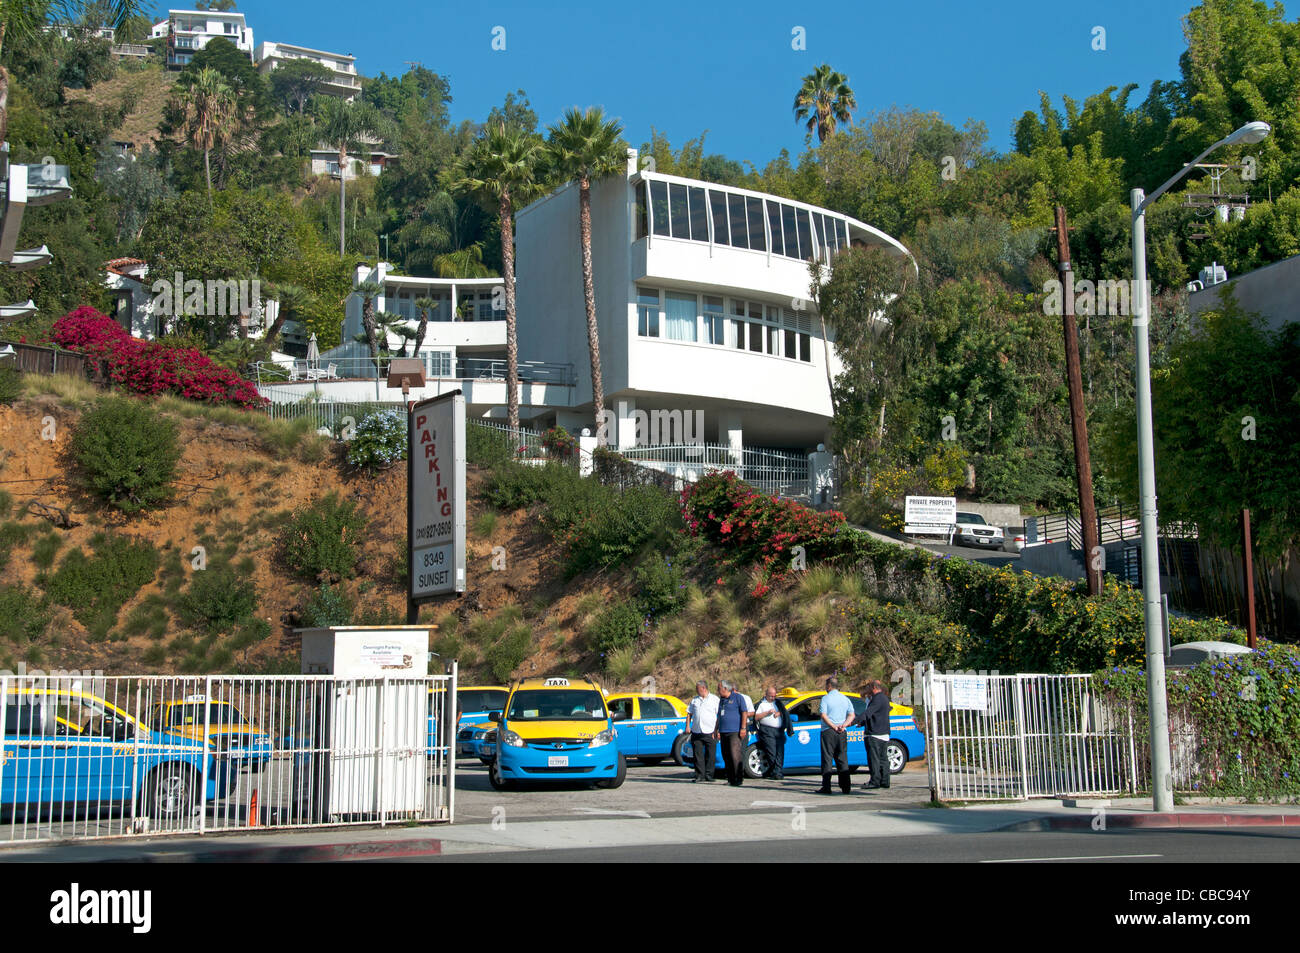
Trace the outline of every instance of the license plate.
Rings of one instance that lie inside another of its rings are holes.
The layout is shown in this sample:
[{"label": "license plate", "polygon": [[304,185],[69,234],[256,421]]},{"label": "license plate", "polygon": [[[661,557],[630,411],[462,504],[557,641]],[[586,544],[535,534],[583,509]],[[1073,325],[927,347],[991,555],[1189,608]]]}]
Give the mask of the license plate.
[{"label": "license plate", "polygon": [[567,767],[569,764],[569,760],[567,756],[561,755],[548,756],[548,767]]}]

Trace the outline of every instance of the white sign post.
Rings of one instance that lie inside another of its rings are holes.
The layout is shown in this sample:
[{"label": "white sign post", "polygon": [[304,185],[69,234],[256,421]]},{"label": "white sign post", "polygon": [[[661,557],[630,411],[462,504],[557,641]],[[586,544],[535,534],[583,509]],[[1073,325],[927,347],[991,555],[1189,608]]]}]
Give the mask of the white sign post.
[{"label": "white sign post", "polygon": [[904,533],[911,535],[950,536],[956,521],[956,497],[945,497],[907,496],[905,500],[905,520]]},{"label": "white sign post", "polygon": [[459,390],[411,405],[408,426],[408,535],[409,559],[408,624],[417,622],[418,606],[434,597],[452,592],[463,593],[466,587],[466,543],[465,488],[466,438],[465,398]]}]

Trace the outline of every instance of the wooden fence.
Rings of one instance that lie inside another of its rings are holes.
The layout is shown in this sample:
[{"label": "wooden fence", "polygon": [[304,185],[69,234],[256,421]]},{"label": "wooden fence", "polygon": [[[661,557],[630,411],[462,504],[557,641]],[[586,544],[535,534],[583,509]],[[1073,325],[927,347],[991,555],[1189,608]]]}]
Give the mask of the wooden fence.
[{"label": "wooden fence", "polygon": [[0,340],[0,348],[11,345],[15,352],[16,367],[20,372],[42,374],[68,374],[84,377],[98,384],[107,384],[107,376],[100,364],[84,354],[53,348]]}]

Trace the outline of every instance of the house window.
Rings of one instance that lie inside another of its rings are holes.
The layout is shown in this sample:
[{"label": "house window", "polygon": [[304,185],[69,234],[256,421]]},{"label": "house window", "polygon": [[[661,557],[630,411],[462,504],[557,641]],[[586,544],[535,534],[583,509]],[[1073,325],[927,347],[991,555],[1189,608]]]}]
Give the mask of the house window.
[{"label": "house window", "polygon": [[846,222],[841,219],[835,219],[835,228],[837,239],[837,250],[841,250],[847,248],[848,244]]},{"label": "house window", "polygon": [[672,340],[693,342],[697,340],[697,299],[695,295],[688,295],[668,293],[665,302],[665,338]]},{"label": "house window", "polygon": [[661,181],[651,181],[650,186],[652,227],[654,235],[670,236],[670,223],[668,205],[668,195],[667,184]]},{"label": "house window", "polygon": [[746,222],[744,196],[734,195],[728,195],[728,203],[730,214],[729,220],[731,235],[731,243],[734,247],[745,248],[749,246]]},{"label": "house window", "polygon": [[645,181],[637,182],[635,195],[636,207],[636,239],[645,238],[649,233],[647,201],[647,190]]},{"label": "house window", "polygon": [[809,215],[808,210],[796,209],[795,214],[800,246],[800,256],[803,260],[807,260],[814,256],[814,247],[811,233]]},{"label": "house window", "polygon": [[810,335],[801,333],[799,336],[799,360],[806,362],[811,362],[811,356]]},{"label": "house window", "polygon": [[705,295],[703,300],[704,304],[703,310],[706,338],[708,343],[725,347],[726,341],[726,323],[723,298]]},{"label": "house window", "polygon": [[763,201],[757,198],[745,197],[747,211],[750,242],[749,246],[752,250],[767,251],[767,246],[764,222]]},{"label": "house window", "polygon": [[730,244],[728,224],[727,201],[726,194],[713,190],[709,190],[709,199],[713,224],[713,241],[717,244]]},{"label": "house window", "polygon": [[689,191],[690,229],[691,238],[696,241],[709,242],[708,219],[706,204],[706,194],[703,188],[690,187]]},{"label": "house window", "polygon": [[783,242],[780,207],[778,203],[768,201],[766,204],[769,227],[771,233],[772,251],[777,254],[782,255],[786,254]]},{"label": "house window", "polygon": [[738,301],[733,299],[731,309],[733,317],[730,322],[729,336],[729,342],[732,346],[741,350],[745,349],[745,306],[743,301]]},{"label": "house window", "polygon": [[781,205],[781,211],[784,235],[785,255],[794,258],[800,258],[795,212],[794,208],[788,205]]},{"label": "house window", "polygon": [[671,218],[672,236],[676,238],[690,239],[689,216],[686,185],[674,183],[669,185],[670,210]]},{"label": "house window", "polygon": [[659,327],[660,319],[658,291],[653,289],[638,288],[637,304],[638,308],[638,335],[649,337],[660,337]]}]

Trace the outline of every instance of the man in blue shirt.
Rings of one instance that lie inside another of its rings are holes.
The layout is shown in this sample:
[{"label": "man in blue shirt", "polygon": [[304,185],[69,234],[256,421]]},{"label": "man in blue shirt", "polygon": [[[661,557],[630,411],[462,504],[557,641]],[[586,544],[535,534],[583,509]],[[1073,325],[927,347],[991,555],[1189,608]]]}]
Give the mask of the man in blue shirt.
[{"label": "man in blue shirt", "polygon": [[822,724],[821,733],[821,758],[822,786],[815,793],[832,795],[831,781],[832,769],[838,776],[838,784],[843,793],[851,793],[852,789],[847,757],[848,727],[854,722],[854,713],[851,701],[838,690],[838,680],[833,675],[826,680],[826,694],[822,697],[820,711]]},{"label": "man in blue shirt", "polygon": [[728,782],[731,786],[742,786],[744,777],[743,759],[746,754],[748,711],[741,694],[735,691],[733,683],[724,679],[719,683],[718,690],[719,699],[716,736],[719,740]]}]

